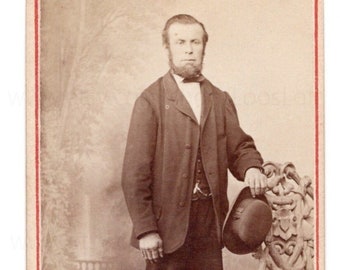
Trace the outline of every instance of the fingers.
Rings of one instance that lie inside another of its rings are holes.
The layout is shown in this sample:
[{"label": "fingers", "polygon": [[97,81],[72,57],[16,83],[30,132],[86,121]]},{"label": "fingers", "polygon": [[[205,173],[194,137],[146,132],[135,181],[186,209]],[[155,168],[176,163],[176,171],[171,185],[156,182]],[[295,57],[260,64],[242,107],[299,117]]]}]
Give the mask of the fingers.
[{"label": "fingers", "polygon": [[158,249],[153,249],[155,250],[151,250],[152,261],[155,263],[156,263],[158,262],[160,257],[158,251]]},{"label": "fingers", "polygon": [[253,184],[253,193],[252,194],[254,198],[254,193],[256,197],[257,196],[264,194],[266,190],[267,185],[267,181],[266,177],[262,174],[259,175],[251,181]]},{"label": "fingers", "polygon": [[150,249],[148,250],[142,250],[142,252],[143,258],[147,260],[151,263],[155,263],[159,262],[160,258],[163,257],[163,251],[161,251],[162,253],[159,252],[159,249]]},{"label": "fingers", "polygon": [[260,187],[261,191],[260,189],[261,194],[264,194],[266,192],[267,188],[267,178],[264,174],[262,178],[261,176],[261,189]]},{"label": "fingers", "polygon": [[249,186],[252,197],[258,196],[263,194],[266,192],[267,184],[267,179],[265,175],[260,172],[260,170],[255,170],[249,170],[249,173],[246,174],[245,182],[246,180],[246,182]]},{"label": "fingers", "polygon": [[157,263],[163,256],[162,240],[158,234],[159,233],[150,233],[141,238],[139,242],[140,249],[142,253],[144,259],[145,259],[151,263]]},{"label": "fingers", "polygon": [[148,256],[146,250],[141,250],[143,258],[146,260],[148,259]]},{"label": "fingers", "polygon": [[249,186],[251,193],[252,197],[256,198],[255,197],[256,195],[255,188],[255,183],[254,178],[249,178],[247,182],[247,183]]},{"label": "fingers", "polygon": [[162,246],[159,246],[158,249],[159,256],[162,258],[164,257],[163,249]]}]

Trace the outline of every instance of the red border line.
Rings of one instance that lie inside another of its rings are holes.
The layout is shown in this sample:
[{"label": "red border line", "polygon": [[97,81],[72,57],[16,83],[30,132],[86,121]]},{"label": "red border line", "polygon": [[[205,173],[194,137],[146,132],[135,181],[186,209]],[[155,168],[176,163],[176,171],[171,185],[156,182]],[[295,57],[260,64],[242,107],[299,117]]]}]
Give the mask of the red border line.
[{"label": "red border line", "polygon": [[39,145],[40,139],[40,130],[39,121],[40,117],[39,112],[40,107],[39,100],[39,0],[34,0],[34,22],[35,44],[35,71],[34,69],[35,75],[35,163],[36,185],[35,187],[36,197],[36,250],[37,270],[41,269],[40,268],[40,180],[39,176],[40,176],[40,143]]},{"label": "red border line", "polygon": [[319,33],[318,29],[319,25],[318,17],[319,15],[318,4],[318,0],[315,0],[314,7],[314,49],[315,79],[314,84],[315,82],[315,94],[314,99],[315,97],[315,191],[316,197],[315,195],[316,211],[316,225],[315,223],[316,231],[316,270],[319,270],[319,250],[320,252],[319,241],[319,58],[318,60],[319,53],[319,49],[318,45],[319,39]]}]

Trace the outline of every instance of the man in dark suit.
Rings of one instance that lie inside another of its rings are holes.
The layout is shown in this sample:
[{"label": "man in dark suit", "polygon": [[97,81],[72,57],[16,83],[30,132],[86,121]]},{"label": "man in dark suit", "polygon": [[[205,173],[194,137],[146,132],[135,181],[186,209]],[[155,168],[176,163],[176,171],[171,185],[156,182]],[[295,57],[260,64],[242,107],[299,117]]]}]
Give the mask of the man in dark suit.
[{"label": "man in dark suit", "polygon": [[228,211],[227,188],[227,170],[229,169],[236,178],[245,181],[250,187],[253,196],[264,194],[266,185],[266,178],[262,173],[262,159],[251,137],[240,128],[235,106],[230,96],[213,85],[201,74],[203,59],[208,36],[203,24],[189,15],[181,14],[173,17],[168,20],[163,31],[163,43],[168,52],[170,71],[147,88],[137,99],[133,111],[128,136],[122,175],[122,186],[133,225],[131,244],[140,249],[146,261],[146,269],[222,269],[221,236],[222,225]]}]

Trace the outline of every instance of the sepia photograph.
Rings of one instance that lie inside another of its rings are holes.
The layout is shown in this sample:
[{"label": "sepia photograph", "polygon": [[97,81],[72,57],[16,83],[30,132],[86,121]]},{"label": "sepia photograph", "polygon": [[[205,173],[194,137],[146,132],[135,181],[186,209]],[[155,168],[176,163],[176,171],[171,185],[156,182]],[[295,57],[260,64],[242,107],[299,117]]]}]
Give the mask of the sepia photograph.
[{"label": "sepia photograph", "polygon": [[56,270],[139,270],[318,270],[324,269],[323,78],[323,1],[225,0],[199,1],[67,0],[28,0],[27,5],[26,39],[27,207],[27,269]]}]

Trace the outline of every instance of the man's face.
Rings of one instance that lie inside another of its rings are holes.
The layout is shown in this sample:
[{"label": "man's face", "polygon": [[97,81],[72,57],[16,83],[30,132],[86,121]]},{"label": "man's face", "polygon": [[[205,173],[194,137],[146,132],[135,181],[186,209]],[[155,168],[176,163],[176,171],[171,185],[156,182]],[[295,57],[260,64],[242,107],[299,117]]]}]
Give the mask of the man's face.
[{"label": "man's face", "polygon": [[198,24],[185,24],[175,23],[170,26],[168,33],[169,41],[168,51],[169,55],[169,60],[171,68],[173,69],[175,73],[185,78],[189,78],[194,77],[200,74],[202,67],[203,58],[204,54],[203,35],[204,33],[202,27]]}]

